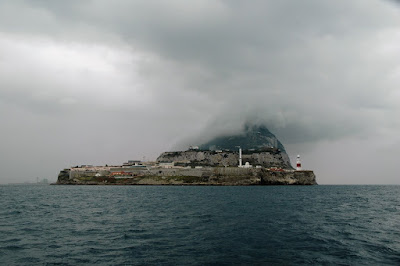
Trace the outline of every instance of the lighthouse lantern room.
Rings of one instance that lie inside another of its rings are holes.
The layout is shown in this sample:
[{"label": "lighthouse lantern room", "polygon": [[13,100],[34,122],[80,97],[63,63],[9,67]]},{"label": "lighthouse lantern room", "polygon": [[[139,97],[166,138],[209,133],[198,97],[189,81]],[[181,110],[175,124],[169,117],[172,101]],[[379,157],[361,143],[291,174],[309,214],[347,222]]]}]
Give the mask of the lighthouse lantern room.
[{"label": "lighthouse lantern room", "polygon": [[297,155],[296,165],[296,169],[297,171],[302,170],[302,168],[301,164],[300,155]]}]

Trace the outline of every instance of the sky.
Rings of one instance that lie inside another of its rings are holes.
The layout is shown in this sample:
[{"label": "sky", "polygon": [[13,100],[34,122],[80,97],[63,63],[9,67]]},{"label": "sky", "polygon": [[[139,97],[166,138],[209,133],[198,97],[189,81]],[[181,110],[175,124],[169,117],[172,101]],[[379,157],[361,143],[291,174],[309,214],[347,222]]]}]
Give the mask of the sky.
[{"label": "sky", "polygon": [[35,0],[0,0],[0,170],[0,184],[29,181],[45,178],[55,182],[60,169],[83,164],[120,164],[128,160],[155,160],[162,151],[185,149],[190,145],[197,145],[221,134],[239,133],[245,123],[264,124],[284,145],[293,163],[297,154],[301,155],[304,168],[314,170],[319,184],[400,184],[398,171],[400,144],[400,2],[385,0],[302,0],[256,0],[252,1],[226,0],[175,0],[157,1],[97,0],[87,1]]}]

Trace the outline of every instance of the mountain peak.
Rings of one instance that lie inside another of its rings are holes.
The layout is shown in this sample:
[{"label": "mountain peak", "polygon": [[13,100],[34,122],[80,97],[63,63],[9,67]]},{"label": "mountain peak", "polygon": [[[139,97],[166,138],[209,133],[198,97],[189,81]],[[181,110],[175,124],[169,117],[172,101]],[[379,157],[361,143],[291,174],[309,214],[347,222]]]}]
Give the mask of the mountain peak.
[{"label": "mountain peak", "polygon": [[235,135],[230,135],[220,136],[204,144],[200,145],[200,148],[206,150],[210,149],[211,150],[221,149],[234,150],[238,149],[239,145],[243,150],[258,149],[269,147],[277,148],[286,153],[284,148],[281,142],[277,139],[275,135],[270,132],[266,126],[262,125],[252,125],[247,123],[244,127],[243,132]]}]

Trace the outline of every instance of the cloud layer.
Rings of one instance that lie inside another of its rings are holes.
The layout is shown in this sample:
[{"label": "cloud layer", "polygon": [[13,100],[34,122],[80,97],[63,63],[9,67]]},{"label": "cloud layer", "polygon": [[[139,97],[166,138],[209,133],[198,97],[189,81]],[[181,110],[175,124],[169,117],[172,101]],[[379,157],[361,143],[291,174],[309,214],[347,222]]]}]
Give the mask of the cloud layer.
[{"label": "cloud layer", "polygon": [[[285,144],[288,152],[304,154],[310,168],[315,169],[322,183],[397,183],[393,158],[399,145],[399,121],[400,41],[400,10],[395,2],[385,1],[336,1],[254,1],[250,4],[242,1],[122,1],[19,1],[0,1],[0,121],[3,125],[1,162],[5,173],[3,183],[39,176],[54,179],[59,169],[74,164],[120,163],[129,159],[155,158],[161,151],[207,140],[215,135],[239,131],[245,122],[264,123]],[[345,162],[353,160],[356,171],[349,165],[340,171],[329,163],[332,155],[343,157]],[[387,170],[384,180],[375,182],[375,164]],[[367,166],[355,163],[361,159]]]}]

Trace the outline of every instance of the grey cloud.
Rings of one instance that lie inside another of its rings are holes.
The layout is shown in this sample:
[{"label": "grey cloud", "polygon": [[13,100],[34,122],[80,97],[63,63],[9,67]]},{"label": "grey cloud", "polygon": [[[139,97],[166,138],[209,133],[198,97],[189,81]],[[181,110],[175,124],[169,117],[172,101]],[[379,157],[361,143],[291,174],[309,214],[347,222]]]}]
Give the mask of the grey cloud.
[{"label": "grey cloud", "polygon": [[[70,1],[42,1],[0,1],[0,39],[9,39],[12,45],[0,55],[0,96],[6,112],[11,105],[43,118],[44,125],[85,127],[85,131],[80,135],[70,128],[60,132],[51,140],[54,147],[65,141],[75,148],[66,150],[57,165],[63,160],[71,162],[93,158],[94,162],[104,163],[106,157],[122,160],[126,157],[145,156],[154,158],[158,152],[198,141],[203,141],[223,133],[238,132],[246,121],[265,124],[289,147],[306,151],[315,159],[314,150],[321,154],[319,143],[336,143],[343,139],[376,137],[378,130],[399,132],[399,124],[395,122],[399,112],[396,90],[399,79],[398,48],[400,19],[399,10],[392,1],[373,1],[367,5],[362,1],[253,1],[249,3],[241,1]],[[73,57],[67,52],[57,55],[58,61],[45,61],[50,51],[47,47],[36,57],[20,54],[13,45],[24,43],[28,54],[40,50],[40,41],[56,50],[71,51],[79,56]],[[123,151],[126,143],[134,150],[116,155],[116,150]],[[87,145],[81,148],[74,140],[87,139]],[[68,57],[72,63],[61,72],[57,65],[68,64]],[[73,150],[79,150],[86,156],[78,157]],[[104,70],[96,70],[97,64],[103,64]],[[23,114],[14,115],[24,121]],[[50,149],[43,154],[57,151]]]}]

